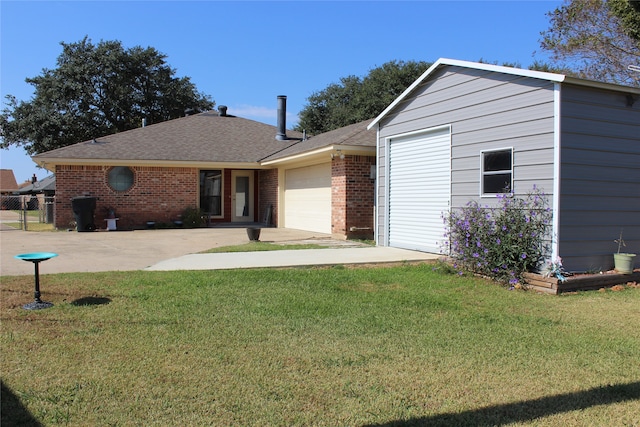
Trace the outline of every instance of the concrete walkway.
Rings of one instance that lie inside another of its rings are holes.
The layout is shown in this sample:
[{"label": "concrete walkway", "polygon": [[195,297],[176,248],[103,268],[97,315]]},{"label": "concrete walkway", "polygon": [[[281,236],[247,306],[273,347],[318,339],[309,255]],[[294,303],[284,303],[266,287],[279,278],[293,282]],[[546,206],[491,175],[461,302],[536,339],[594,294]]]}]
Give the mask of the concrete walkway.
[{"label": "concrete walkway", "polygon": [[331,265],[356,264],[387,263],[434,260],[438,258],[438,255],[387,247],[354,247],[348,248],[290,250],[238,253],[198,254],[193,254],[162,261],[145,269],[153,271],[164,270],[209,270],[272,267],[285,267]]},{"label": "concrete walkway", "polygon": [[53,252],[60,255],[40,264],[40,274],[76,272],[122,271],[141,270],[207,270],[241,268],[370,263],[382,263],[436,259],[437,255],[391,248],[366,246],[354,247],[352,243],[331,239],[330,235],[297,230],[273,228],[262,229],[260,240],[265,242],[282,243],[304,243],[313,242],[330,246],[330,249],[290,250],[263,252],[204,254],[197,253],[215,247],[243,244],[249,242],[245,228],[220,228],[155,230],[78,232],[26,232],[0,225],[0,275],[32,275],[34,270],[32,263],[14,259],[15,254],[34,252]]}]

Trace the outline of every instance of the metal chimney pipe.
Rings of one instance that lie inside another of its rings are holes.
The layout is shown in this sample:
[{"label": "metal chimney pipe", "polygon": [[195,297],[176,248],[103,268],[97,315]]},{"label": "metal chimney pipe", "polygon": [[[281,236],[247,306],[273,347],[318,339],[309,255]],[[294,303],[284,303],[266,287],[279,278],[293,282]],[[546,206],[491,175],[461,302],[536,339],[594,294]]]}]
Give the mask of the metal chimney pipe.
[{"label": "metal chimney pipe", "polygon": [[277,129],[276,140],[287,140],[286,129],[286,101],[287,97],[282,95],[277,97],[278,102],[277,119]]}]

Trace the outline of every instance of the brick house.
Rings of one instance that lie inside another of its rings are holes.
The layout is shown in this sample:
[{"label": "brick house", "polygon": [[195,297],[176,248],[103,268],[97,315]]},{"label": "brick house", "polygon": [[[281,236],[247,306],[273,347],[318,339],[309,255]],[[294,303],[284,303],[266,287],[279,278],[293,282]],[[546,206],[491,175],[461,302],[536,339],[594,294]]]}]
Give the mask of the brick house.
[{"label": "brick house", "polygon": [[209,111],[102,137],[35,155],[32,160],[56,174],[56,194],[54,226],[67,229],[74,220],[71,199],[81,196],[96,196],[95,227],[104,228],[104,220],[109,209],[114,209],[119,218],[118,228],[142,228],[149,221],[168,224],[179,218],[187,208],[201,208],[211,225],[232,224],[242,225],[257,223],[326,233],[341,238],[373,236],[375,179],[372,172],[376,159],[376,133],[367,129],[367,121],[308,138],[285,128],[286,97],[278,97],[278,127],[227,114],[227,108],[221,105],[218,111]]}]

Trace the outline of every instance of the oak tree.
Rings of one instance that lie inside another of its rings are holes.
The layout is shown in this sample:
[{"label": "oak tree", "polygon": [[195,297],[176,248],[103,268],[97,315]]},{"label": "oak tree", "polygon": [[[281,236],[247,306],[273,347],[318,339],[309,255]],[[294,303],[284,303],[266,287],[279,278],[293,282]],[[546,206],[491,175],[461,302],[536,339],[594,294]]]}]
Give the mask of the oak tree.
[{"label": "oak tree", "polygon": [[630,65],[640,65],[640,41],[638,37],[638,21],[640,17],[635,1],[623,0],[565,0],[564,4],[548,14],[550,18],[550,28],[541,33],[542,38],[540,42],[542,49],[551,53],[551,58],[556,65],[575,70],[580,77],[612,83],[640,86],[640,74],[629,69]]},{"label": "oak tree", "polygon": [[199,93],[188,77],[175,77],[176,71],[165,62],[166,56],[151,47],[124,48],[120,41],[100,41],[96,46],[87,36],[81,41],[73,43],[62,43],[62,52],[57,59],[57,67],[53,69],[44,69],[40,75],[25,80],[35,88],[34,96],[28,101],[20,101],[10,94],[0,117],[0,147],[23,146],[29,154],[35,154],[98,137],[140,127],[143,119],[149,124],[164,121],[182,116],[187,108],[202,112],[215,106],[210,96]]}]

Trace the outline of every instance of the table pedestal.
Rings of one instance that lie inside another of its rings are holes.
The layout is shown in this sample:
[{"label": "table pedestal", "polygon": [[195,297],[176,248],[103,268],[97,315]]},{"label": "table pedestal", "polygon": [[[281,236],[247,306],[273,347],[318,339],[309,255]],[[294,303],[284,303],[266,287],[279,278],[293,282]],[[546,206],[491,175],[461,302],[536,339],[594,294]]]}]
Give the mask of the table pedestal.
[{"label": "table pedestal", "polygon": [[39,276],[39,263],[58,255],[54,253],[29,253],[25,254],[16,255],[15,258],[34,263],[35,288],[34,297],[34,302],[23,305],[23,308],[29,310],[38,310],[52,307],[54,303],[43,301],[41,299]]},{"label": "table pedestal", "polygon": [[23,308],[29,310],[35,310],[49,308],[53,306],[54,304],[50,302],[42,301],[40,297],[41,297],[39,282],[39,264],[41,260],[33,260],[35,268],[35,283],[34,302],[27,304],[23,305]]}]

